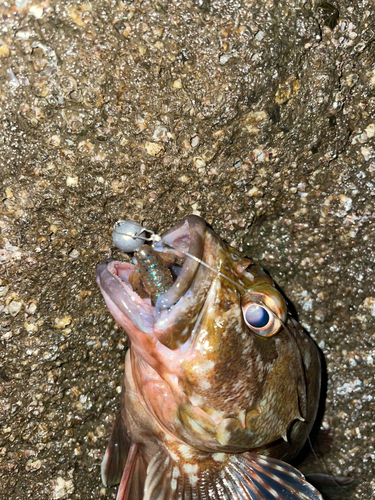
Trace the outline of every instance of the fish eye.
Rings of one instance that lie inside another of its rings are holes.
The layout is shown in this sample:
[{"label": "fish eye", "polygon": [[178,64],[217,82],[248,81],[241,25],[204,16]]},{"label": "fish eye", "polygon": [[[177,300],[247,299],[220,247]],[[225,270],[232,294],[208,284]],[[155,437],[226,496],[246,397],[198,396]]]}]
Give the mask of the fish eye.
[{"label": "fish eye", "polygon": [[243,316],[246,324],[253,334],[263,337],[271,337],[280,331],[282,324],[278,315],[274,311],[264,304],[259,303],[256,297],[253,297],[251,301],[248,301],[242,305]]},{"label": "fish eye", "polygon": [[258,329],[265,328],[269,323],[271,319],[270,313],[268,312],[266,308],[260,305],[254,303],[248,305],[244,311],[244,318],[247,325],[252,329]]},{"label": "fish eye", "polygon": [[241,297],[241,305],[244,321],[251,332],[262,337],[270,337],[277,334],[282,328],[287,319],[287,307],[283,296],[270,283],[262,282],[253,287]]}]

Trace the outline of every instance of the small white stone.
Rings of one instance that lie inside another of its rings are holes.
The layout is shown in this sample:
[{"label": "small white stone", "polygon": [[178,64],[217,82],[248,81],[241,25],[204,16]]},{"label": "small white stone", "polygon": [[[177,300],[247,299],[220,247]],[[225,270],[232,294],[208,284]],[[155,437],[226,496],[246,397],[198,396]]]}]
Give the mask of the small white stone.
[{"label": "small white stone", "polygon": [[167,127],[163,126],[157,126],[154,131],[153,135],[153,139],[156,140],[162,141],[167,139],[167,135],[168,131]]},{"label": "small white stone", "polygon": [[219,64],[221,65],[225,65],[231,57],[231,54],[225,53],[227,54],[221,54],[219,57]]},{"label": "small white stone", "polygon": [[29,332],[37,332],[38,330],[38,326],[32,323],[29,323],[25,322],[24,327],[25,325],[25,329]]},{"label": "small white stone", "polygon": [[65,479],[61,477],[57,477],[52,483],[52,493],[51,497],[53,500],[57,500],[69,498],[70,495],[74,492],[74,488],[73,481],[71,480],[65,480]]},{"label": "small white stone", "polygon": [[19,312],[22,306],[22,302],[21,301],[13,300],[8,304],[8,310],[10,315],[12,316],[16,316]]},{"label": "small white stone", "polygon": [[145,144],[145,148],[148,154],[155,157],[161,155],[163,152],[163,146],[162,146],[159,144],[151,142],[146,142]]},{"label": "small white stone", "polygon": [[37,19],[38,19],[42,18],[43,14],[43,7],[40,5],[32,5],[29,10],[29,13]]},{"label": "small white stone", "polygon": [[1,340],[7,341],[11,339],[13,335],[12,331],[8,331],[10,332],[7,332],[1,336]]},{"label": "small white stone", "polygon": [[349,197],[343,194],[339,196],[340,202],[340,203],[343,207],[345,211],[346,212],[347,212],[351,209],[352,205],[352,199]]},{"label": "small white stone", "polygon": [[62,318],[55,318],[55,328],[62,329],[64,328],[71,323],[72,319],[70,316],[66,316]]},{"label": "small white stone", "polygon": [[200,139],[198,135],[196,135],[192,137],[190,142],[191,146],[192,147],[194,148],[199,145]]},{"label": "small white stone", "polygon": [[76,177],[68,176],[66,180],[66,185],[69,186],[76,186],[78,183],[78,177]]},{"label": "small white stone", "polygon": [[204,159],[200,157],[196,157],[195,159],[194,157],[194,162],[196,167],[198,168],[202,168],[205,167],[206,163]]},{"label": "small white stone", "polygon": [[252,188],[247,191],[247,194],[251,196],[257,196],[259,193],[259,188],[257,186],[253,186]]},{"label": "small white stone", "polygon": [[370,148],[366,147],[362,147],[361,150],[361,152],[364,157],[366,161],[368,161],[373,153],[373,150]]},{"label": "small white stone", "polygon": [[42,464],[42,462],[41,460],[37,460],[29,459],[26,464],[25,469],[27,471],[34,471],[39,470]]},{"label": "small white stone", "polygon": [[367,297],[364,301],[361,307],[368,310],[369,313],[374,317],[375,317],[375,297]]},{"label": "small white stone", "polygon": [[369,138],[373,138],[375,135],[375,123],[372,123],[368,125],[365,130],[368,139]]},{"label": "small white stone", "polygon": [[73,259],[75,259],[79,257],[80,253],[77,249],[73,249],[69,254],[69,258],[70,257]]}]

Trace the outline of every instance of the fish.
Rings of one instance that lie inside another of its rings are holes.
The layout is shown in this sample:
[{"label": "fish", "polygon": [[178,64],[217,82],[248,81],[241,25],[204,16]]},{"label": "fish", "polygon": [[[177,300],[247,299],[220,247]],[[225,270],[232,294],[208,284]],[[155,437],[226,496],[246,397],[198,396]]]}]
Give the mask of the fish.
[{"label": "fish", "polygon": [[226,243],[198,216],[188,215],[159,238],[152,246],[144,245],[134,254],[134,264],[108,259],[97,267],[97,282],[110,313],[128,335],[129,347],[125,359],[125,370],[119,412],[115,419],[101,467],[102,481],[105,487],[119,484],[116,500],[322,500],[322,496],[291,463],[307,440],[317,415],[321,388],[321,363],[318,348],[288,310],[286,301],[269,276],[260,266]]}]

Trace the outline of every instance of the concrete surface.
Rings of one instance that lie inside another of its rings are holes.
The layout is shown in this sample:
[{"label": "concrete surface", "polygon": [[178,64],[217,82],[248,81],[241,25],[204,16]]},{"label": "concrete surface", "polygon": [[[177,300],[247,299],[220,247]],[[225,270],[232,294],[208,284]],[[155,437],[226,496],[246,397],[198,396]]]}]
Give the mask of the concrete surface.
[{"label": "concrete surface", "polygon": [[[94,281],[96,264],[105,258],[118,255],[111,242],[111,227],[118,218],[132,218],[161,233],[189,212],[202,215],[227,242],[242,248],[267,269],[293,302],[301,321],[324,352],[328,378],[326,412],[322,426],[331,436],[322,457],[332,474],[356,476],[355,499],[375,498],[374,463],[375,422],[374,391],[375,336],[374,237],[375,161],[375,17],[373,0],[341,1],[333,6],[318,2],[221,0],[80,2],[19,0],[0,3],[0,179],[1,183],[0,300],[0,499],[115,499],[115,489],[103,489],[99,477],[100,463],[119,399],[126,339],[109,315]],[[315,461],[308,467],[320,473],[322,465]]]}]

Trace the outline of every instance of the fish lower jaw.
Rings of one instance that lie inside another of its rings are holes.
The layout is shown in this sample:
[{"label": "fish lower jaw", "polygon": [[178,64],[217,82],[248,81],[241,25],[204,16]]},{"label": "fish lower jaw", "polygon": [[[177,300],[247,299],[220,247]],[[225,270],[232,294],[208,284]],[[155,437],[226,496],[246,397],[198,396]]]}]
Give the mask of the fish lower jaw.
[{"label": "fish lower jaw", "polygon": [[135,266],[131,264],[117,261],[109,261],[99,265],[97,271],[97,281],[107,305],[111,313],[118,323],[131,335],[130,329],[133,324],[136,329],[146,333],[152,333],[155,320],[155,308],[150,304],[150,300],[141,298],[132,288],[129,282],[129,277]]}]

